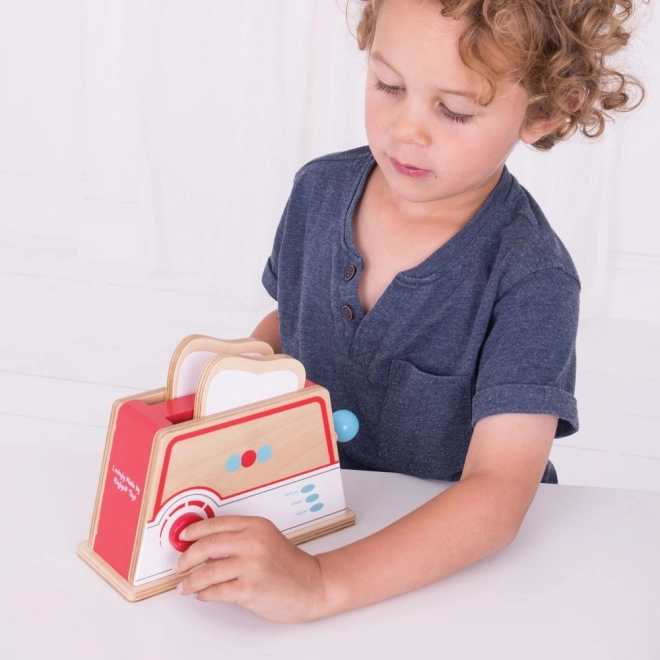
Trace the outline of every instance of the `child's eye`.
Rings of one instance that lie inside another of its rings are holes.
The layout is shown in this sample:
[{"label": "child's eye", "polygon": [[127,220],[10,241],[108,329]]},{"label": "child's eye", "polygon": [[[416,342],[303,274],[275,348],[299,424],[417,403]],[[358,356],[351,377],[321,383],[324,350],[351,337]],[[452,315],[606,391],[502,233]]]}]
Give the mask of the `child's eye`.
[{"label": "child's eye", "polygon": [[378,79],[374,86],[376,90],[382,91],[388,94],[395,94],[399,93],[402,89],[401,87],[388,85],[379,80]]},{"label": "child's eye", "polygon": [[467,123],[473,119],[473,115],[461,114],[453,112],[443,105],[440,105],[440,112],[446,117],[452,121],[462,124]]}]

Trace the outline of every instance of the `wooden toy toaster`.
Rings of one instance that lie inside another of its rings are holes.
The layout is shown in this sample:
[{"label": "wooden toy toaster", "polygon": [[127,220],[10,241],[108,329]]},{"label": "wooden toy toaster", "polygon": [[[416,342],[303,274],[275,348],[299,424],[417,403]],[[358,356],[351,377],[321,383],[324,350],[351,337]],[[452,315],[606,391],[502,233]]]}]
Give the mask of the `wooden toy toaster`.
[{"label": "wooden toy toaster", "polygon": [[300,543],[355,523],[355,515],[345,504],[329,391],[306,380],[303,364],[287,356],[275,355],[267,343],[249,339],[226,341],[193,334],[181,341],[171,360],[166,387],[118,400],[113,404],[89,539],[78,546],[78,555],[129,601],[137,601],[172,588],[184,577],[173,573],[177,558],[189,545],[178,536],[188,524],[219,515],[256,515],[269,518],[293,543]]}]

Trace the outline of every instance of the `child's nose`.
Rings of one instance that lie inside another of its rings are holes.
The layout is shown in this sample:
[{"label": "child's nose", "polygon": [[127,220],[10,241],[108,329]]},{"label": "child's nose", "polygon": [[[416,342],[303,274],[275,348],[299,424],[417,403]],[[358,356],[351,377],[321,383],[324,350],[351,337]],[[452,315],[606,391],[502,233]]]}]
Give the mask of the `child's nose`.
[{"label": "child's nose", "polygon": [[411,104],[405,104],[401,108],[390,127],[390,134],[396,139],[401,142],[418,146],[429,146],[431,140],[426,121],[420,108],[416,108]]}]

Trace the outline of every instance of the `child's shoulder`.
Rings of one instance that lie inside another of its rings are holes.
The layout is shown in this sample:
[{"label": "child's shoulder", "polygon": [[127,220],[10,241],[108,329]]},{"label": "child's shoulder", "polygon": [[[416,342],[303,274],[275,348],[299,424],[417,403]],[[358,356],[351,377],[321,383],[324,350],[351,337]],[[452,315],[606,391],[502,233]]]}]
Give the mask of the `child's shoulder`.
[{"label": "child's shoulder", "polygon": [[500,234],[499,255],[507,264],[510,278],[522,278],[529,274],[546,269],[559,269],[579,284],[579,278],[576,267],[568,250],[551,225],[540,207],[529,192],[512,177],[512,194],[508,195],[506,212],[509,219]]},{"label": "child's shoulder", "polygon": [[331,153],[314,159],[308,162],[299,169],[296,175],[296,181],[318,177],[322,177],[327,181],[327,176],[343,175],[347,177],[353,177],[358,173],[368,168],[375,162],[368,146],[363,146],[344,151]]},{"label": "child's shoulder", "polygon": [[328,154],[314,159],[302,166],[296,173],[289,201],[290,208],[300,208],[304,211],[314,207],[316,216],[345,212],[363,185],[375,162],[369,147],[358,147],[350,150]]},{"label": "child's shoulder", "polygon": [[303,166],[303,169],[316,166],[331,165],[340,162],[345,163],[346,161],[363,162],[366,160],[373,160],[370,148],[366,145],[343,151],[330,153],[313,159]]}]

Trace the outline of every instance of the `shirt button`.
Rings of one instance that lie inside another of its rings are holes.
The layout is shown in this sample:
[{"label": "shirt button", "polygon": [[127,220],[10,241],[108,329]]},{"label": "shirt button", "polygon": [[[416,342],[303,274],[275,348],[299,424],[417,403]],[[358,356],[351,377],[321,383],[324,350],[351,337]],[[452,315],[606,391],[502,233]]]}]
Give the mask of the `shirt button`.
[{"label": "shirt button", "polygon": [[345,271],[344,276],[345,281],[349,281],[355,276],[356,272],[356,268],[354,265],[350,265]]},{"label": "shirt button", "polygon": [[343,305],[342,308],[342,313],[345,319],[351,321],[354,317],[354,313],[351,307],[347,305]]}]

